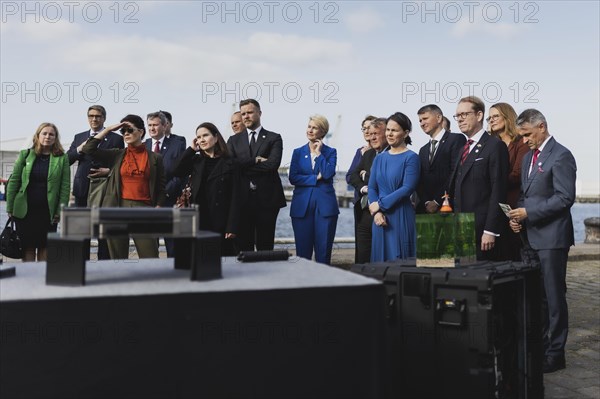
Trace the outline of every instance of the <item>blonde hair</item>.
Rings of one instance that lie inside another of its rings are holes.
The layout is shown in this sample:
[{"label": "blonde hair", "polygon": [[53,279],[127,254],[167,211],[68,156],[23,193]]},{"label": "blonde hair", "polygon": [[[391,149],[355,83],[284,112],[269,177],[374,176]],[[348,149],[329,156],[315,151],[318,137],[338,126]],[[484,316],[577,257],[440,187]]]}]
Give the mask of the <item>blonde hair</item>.
[{"label": "blonde hair", "polygon": [[316,114],[309,117],[309,121],[313,121],[317,126],[323,133],[323,138],[329,131],[329,124],[328,120],[324,116],[317,114]]},{"label": "blonde hair", "polygon": [[[522,139],[517,133],[516,124],[517,115],[514,109],[510,104],[506,103],[498,103],[491,106],[490,109],[492,108],[496,109],[504,120],[505,124],[504,130],[508,135],[513,143]],[[499,133],[491,132],[495,135]]]},{"label": "blonde hair", "polygon": [[64,149],[61,144],[60,141],[58,128],[53,123],[45,122],[40,124],[33,136],[33,145],[32,147],[36,154],[36,155],[40,155],[42,152],[42,146],[39,139],[39,136],[42,130],[47,127],[51,127],[54,129],[56,136],[55,142],[52,146],[51,151],[52,155],[56,156],[60,156],[64,154]]}]

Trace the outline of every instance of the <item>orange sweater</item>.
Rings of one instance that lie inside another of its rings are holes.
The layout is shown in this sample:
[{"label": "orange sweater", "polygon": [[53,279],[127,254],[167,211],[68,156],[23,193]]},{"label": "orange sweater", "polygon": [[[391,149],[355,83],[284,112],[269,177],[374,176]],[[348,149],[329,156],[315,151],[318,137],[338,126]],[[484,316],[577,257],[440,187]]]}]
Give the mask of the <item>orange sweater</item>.
[{"label": "orange sweater", "polygon": [[121,195],[123,199],[138,201],[142,201],[151,205],[151,199],[149,186],[150,174],[148,159],[148,154],[145,145],[141,145],[137,147],[127,146],[126,153],[120,168],[121,178]]}]

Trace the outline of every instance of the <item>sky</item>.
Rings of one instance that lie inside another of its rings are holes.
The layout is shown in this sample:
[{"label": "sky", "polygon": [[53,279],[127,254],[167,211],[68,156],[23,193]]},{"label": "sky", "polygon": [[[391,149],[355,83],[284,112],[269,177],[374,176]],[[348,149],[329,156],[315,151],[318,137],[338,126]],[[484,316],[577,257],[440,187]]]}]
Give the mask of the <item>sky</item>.
[{"label": "sky", "polygon": [[[518,113],[528,108],[538,108],[547,118],[550,133],[573,152],[577,162],[577,195],[600,194],[600,131],[599,2],[595,1],[288,1],[225,2],[219,1],[65,1],[45,2],[1,1],[0,74],[2,87],[0,109],[0,140],[4,148],[27,148],[39,123],[52,122],[58,126],[62,145],[68,148],[75,134],[89,128],[86,116],[88,106],[99,103],[107,108],[107,124],[115,123],[128,113],[143,115],[163,109],[173,113],[174,132],[191,140],[199,123],[213,121],[226,138],[231,134],[229,119],[240,99],[255,98],[261,102],[263,127],[282,134],[284,145],[282,165],[289,164],[293,149],[305,144],[308,117],[320,113],[328,118],[331,128],[328,143],[338,150],[338,170],[346,171],[357,147],[364,145],[360,125],[366,114],[386,117],[400,110],[412,119],[412,148],[416,153],[428,138],[418,125],[417,109],[434,102],[451,118],[461,97],[475,95],[483,99],[487,107],[497,102],[509,102]],[[453,132],[459,129],[452,119]]]}]

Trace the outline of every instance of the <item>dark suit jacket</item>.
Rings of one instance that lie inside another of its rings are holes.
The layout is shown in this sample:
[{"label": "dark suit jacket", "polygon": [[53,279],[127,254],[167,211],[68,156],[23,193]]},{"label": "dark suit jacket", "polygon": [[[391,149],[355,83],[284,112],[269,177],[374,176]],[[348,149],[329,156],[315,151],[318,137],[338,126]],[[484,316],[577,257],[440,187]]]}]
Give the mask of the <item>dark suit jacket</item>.
[{"label": "dark suit jacket", "polygon": [[179,140],[179,141],[183,142],[184,147],[186,147],[186,138],[183,136],[182,136],[175,134],[171,133],[169,136],[169,139]]},{"label": "dark suit jacket", "polygon": [[541,152],[532,170],[531,175],[528,174],[533,154],[532,150],[524,157],[521,172],[521,180],[522,188],[518,206],[526,208],[527,216],[524,222],[529,242],[532,248],[537,250],[567,248],[574,244],[574,236],[572,218],[570,209],[575,200],[576,162],[571,152],[552,137]]},{"label": "dark suit jacket", "polygon": [[239,192],[240,188],[240,176],[239,169],[231,157],[222,157],[207,178],[204,187],[201,182],[204,171],[206,158],[196,154],[192,148],[188,147],[179,159],[174,165],[173,175],[186,179],[191,174],[192,203],[200,204],[200,196],[204,194],[208,195],[209,209],[199,209],[201,226],[209,226],[211,230],[221,233],[237,233],[240,214]]},{"label": "dark suit jacket", "polygon": [[446,191],[449,191],[449,180],[452,175],[462,153],[462,149],[467,141],[464,135],[452,133],[445,131],[439,140],[432,163],[429,162],[430,148],[430,141],[420,148],[419,155],[421,166],[421,172],[420,179],[417,191],[419,202],[416,209],[417,213],[426,213],[425,207],[425,203],[432,200],[437,202],[441,206],[443,202],[443,196]]},{"label": "dark suit jacket", "polygon": [[[363,154],[361,153],[362,147],[361,147],[356,150],[355,155],[352,160],[351,164],[345,176],[347,184],[351,185],[351,181],[350,179],[351,175],[354,171],[358,165],[361,159]],[[359,200],[361,196],[359,192],[355,190],[354,191],[354,201],[355,203]]]},{"label": "dark suit jacket", "polygon": [[[77,147],[89,139],[90,135],[90,129],[86,131],[76,134],[72,143],[67,153],[70,165],[78,160],[78,166],[74,177],[72,190],[74,197],[83,198],[87,200],[89,188],[89,180],[88,175],[91,168],[105,167],[111,167],[100,160],[94,161],[89,154],[81,153],[77,153]],[[103,149],[109,149],[113,148],[124,149],[124,144],[123,137],[117,133],[111,132],[100,142],[98,148]]]},{"label": "dark suit jacket", "polygon": [[[336,150],[323,144],[321,151],[321,155],[315,159],[315,168],[312,167],[309,145],[307,144],[294,150],[290,166],[289,179],[291,184],[295,186],[292,199],[290,213],[290,217],[302,217],[306,216],[311,198],[314,198],[318,205],[319,214],[326,217],[339,214],[339,210],[335,190],[333,186],[333,178],[336,174],[337,156]],[[317,181],[317,175],[321,173],[322,179]]]},{"label": "dark suit jacket", "polygon": [[[361,208],[359,203],[362,196],[367,194],[360,194],[360,189],[364,186],[368,186],[368,183],[370,175],[370,170],[372,165],[375,158],[378,153],[375,149],[371,148],[365,152],[353,171],[350,175],[349,179],[351,184],[359,195],[355,202],[355,207]],[[363,181],[361,177],[359,172],[365,169],[366,173]]]},{"label": "dark suit jacket", "polygon": [[[173,171],[175,165],[185,150],[185,141],[183,141],[178,137],[171,136],[170,138],[163,137],[161,144],[161,149],[160,153],[163,158],[163,162],[165,170],[166,183],[165,188],[167,198],[165,204],[167,206],[173,205],[184,187],[186,180],[173,175],[172,171]],[[153,152],[152,139],[148,138],[145,142],[146,147],[149,152]]]},{"label": "dark suit jacket", "polygon": [[[283,146],[282,139],[280,135],[262,128],[256,140],[255,152],[251,153],[249,145],[248,135],[246,131],[230,136],[227,143],[230,154],[241,168],[240,193],[242,204],[248,200],[251,180],[256,186],[257,194],[261,207],[266,208],[274,208],[278,209],[286,206],[286,202],[280,177],[278,171],[281,162]],[[267,161],[255,163],[255,158],[258,156],[265,157]]]},{"label": "dark suit jacket", "polygon": [[460,165],[460,158],[455,170],[453,187],[454,207],[454,212],[471,212],[475,214],[476,239],[479,244],[484,230],[498,234],[506,231],[507,220],[498,203],[505,203],[508,171],[508,151],[506,145],[499,139],[484,132],[481,138],[467,157],[463,165]]}]

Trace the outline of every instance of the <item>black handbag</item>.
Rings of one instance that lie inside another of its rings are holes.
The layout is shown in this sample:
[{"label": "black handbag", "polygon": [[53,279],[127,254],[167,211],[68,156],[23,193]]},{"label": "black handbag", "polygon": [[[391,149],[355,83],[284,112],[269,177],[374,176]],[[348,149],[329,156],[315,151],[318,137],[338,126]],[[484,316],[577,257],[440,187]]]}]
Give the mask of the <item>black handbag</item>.
[{"label": "black handbag", "polygon": [[18,259],[22,258],[23,253],[21,241],[19,237],[15,228],[15,223],[12,217],[8,219],[5,227],[0,236],[0,253],[5,256],[9,258]]}]

